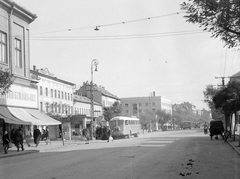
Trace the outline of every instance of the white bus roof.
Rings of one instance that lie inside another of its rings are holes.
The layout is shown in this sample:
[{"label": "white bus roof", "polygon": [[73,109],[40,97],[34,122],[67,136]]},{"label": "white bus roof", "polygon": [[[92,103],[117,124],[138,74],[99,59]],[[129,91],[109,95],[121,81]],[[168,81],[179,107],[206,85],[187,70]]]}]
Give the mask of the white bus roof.
[{"label": "white bus roof", "polygon": [[117,116],[113,118],[109,121],[118,120],[140,120],[137,118],[130,117],[122,116]]}]

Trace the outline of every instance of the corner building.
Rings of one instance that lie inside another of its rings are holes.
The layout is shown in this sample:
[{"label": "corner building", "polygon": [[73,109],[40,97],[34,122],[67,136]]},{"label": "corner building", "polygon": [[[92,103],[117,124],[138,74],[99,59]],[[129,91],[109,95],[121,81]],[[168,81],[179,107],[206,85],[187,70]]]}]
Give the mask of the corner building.
[{"label": "corner building", "polygon": [[2,143],[2,135],[5,130],[9,132],[13,129],[15,129],[21,126],[24,130],[24,138],[27,131],[33,132],[33,125],[37,126],[46,125],[56,125],[61,123],[51,118],[46,115],[41,113],[38,109],[38,98],[36,82],[30,78],[30,59],[29,30],[29,26],[37,17],[36,15],[28,11],[22,7],[12,1],[8,0],[1,0],[0,5],[0,70],[8,69],[13,76],[13,83],[10,87],[10,91],[5,95],[0,95],[0,146]]}]

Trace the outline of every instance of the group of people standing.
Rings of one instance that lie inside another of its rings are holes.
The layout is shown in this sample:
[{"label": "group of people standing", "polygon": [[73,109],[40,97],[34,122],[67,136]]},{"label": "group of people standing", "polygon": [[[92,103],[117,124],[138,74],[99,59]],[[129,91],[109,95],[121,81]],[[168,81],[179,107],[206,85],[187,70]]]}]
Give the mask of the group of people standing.
[{"label": "group of people standing", "polygon": [[[95,136],[94,136],[96,139],[107,140],[108,143],[111,139],[113,142],[112,134],[111,136],[111,131],[109,126],[100,126],[99,128],[99,125],[96,129],[95,134]],[[85,143],[85,144],[89,144],[89,140],[91,136],[91,132],[90,128],[84,128],[82,131],[82,135],[84,139]]]},{"label": "group of people standing", "polygon": [[[18,153],[20,148],[21,148],[23,152],[25,150],[24,147],[23,143],[24,141],[24,134],[22,126],[20,126],[20,127],[16,129],[14,128],[11,130],[10,135],[10,137],[8,131],[4,131],[3,140],[3,146],[5,154],[9,153],[8,152],[8,149],[12,147],[12,143],[16,146]],[[39,130],[36,125],[33,132],[33,136],[32,137],[31,130],[28,130],[26,133],[26,142],[29,148],[31,146],[30,143],[31,138],[33,137],[34,143],[36,147],[38,147],[41,136],[42,136],[40,130]],[[46,144],[51,143],[49,135],[49,130],[47,126],[45,134],[46,141]]]}]

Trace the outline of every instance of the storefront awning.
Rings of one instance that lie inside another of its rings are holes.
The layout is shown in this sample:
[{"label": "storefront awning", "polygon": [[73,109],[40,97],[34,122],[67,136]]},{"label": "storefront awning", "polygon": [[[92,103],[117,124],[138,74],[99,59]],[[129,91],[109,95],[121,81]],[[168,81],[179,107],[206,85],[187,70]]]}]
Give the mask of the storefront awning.
[{"label": "storefront awning", "polygon": [[45,125],[43,122],[38,119],[30,115],[25,109],[16,107],[8,107],[8,108],[12,115],[22,120],[23,121],[28,122],[33,125]]},{"label": "storefront awning", "polygon": [[41,121],[43,123],[45,123],[45,125],[59,125],[62,123],[42,113],[38,110],[32,109],[25,109],[26,111],[34,117]]},{"label": "storefront awning", "polygon": [[24,121],[23,121],[13,116],[10,112],[8,108],[4,106],[0,106],[0,118],[4,119],[4,120],[6,123],[15,124],[29,125],[32,123]]}]

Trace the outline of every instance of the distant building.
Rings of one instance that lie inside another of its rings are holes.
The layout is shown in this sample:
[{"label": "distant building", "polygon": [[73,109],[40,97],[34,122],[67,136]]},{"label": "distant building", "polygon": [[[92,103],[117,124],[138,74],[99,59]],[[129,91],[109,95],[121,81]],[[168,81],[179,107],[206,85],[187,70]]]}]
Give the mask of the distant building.
[{"label": "distant building", "polygon": [[[120,100],[117,96],[111,93],[104,88],[106,87],[95,85],[97,84],[93,84],[93,100],[96,102],[101,104],[103,108],[104,107],[109,107],[113,105],[114,103],[115,102]],[[85,96],[86,97],[91,98],[90,87],[91,87],[90,83],[86,82],[84,82],[82,86],[77,90],[76,89],[76,94],[81,96]]]},{"label": "distant building", "polygon": [[122,115],[127,116],[140,116],[140,114],[146,112],[144,111],[149,111],[155,113],[159,110],[165,110],[167,113],[172,114],[172,101],[168,99],[164,98],[160,96],[155,96],[155,93],[152,94],[154,94],[153,96],[145,97],[137,97],[121,98],[122,111]]},{"label": "distant building", "polygon": [[[72,138],[73,139],[79,136],[79,134],[81,134],[82,129],[85,128],[90,128],[91,126],[91,101],[89,98],[82,96],[80,96],[75,94],[73,95],[74,99],[73,104],[74,102],[74,110],[73,114],[71,118],[71,122]],[[97,123],[98,118],[100,121],[102,118],[102,105],[96,102],[94,102],[94,119]]]}]

